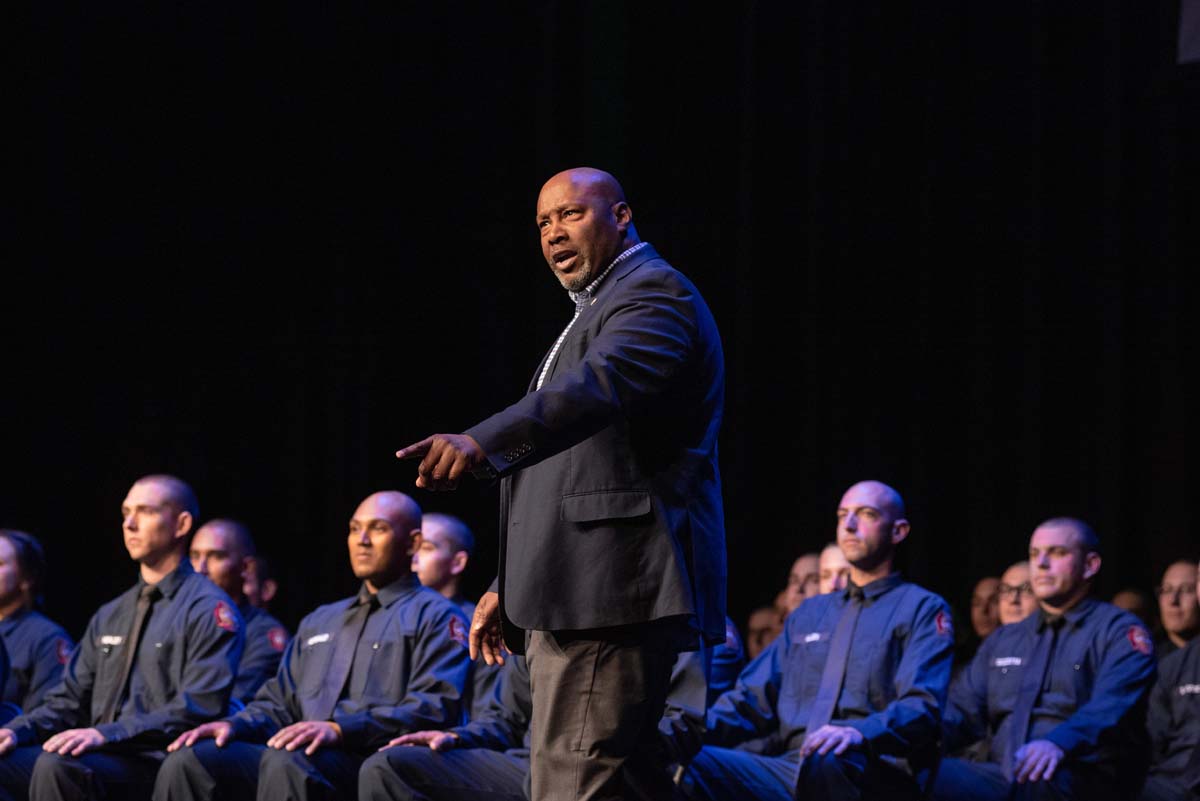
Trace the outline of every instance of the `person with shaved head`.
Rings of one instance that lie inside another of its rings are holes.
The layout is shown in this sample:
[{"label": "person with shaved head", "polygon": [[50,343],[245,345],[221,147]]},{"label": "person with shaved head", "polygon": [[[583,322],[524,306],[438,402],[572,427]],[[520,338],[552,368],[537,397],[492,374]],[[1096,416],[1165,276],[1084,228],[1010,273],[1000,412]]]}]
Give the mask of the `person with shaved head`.
[{"label": "person with shaved head", "polygon": [[246,644],[239,666],[233,697],[241,705],[249,703],[261,685],[275,673],[289,636],[285,627],[267,612],[250,604],[245,593],[246,572],[256,550],[248,528],[238,520],[214,519],[201,526],[193,536],[189,551],[189,557],[194,569],[226,592],[237,606],[245,624]]},{"label": "person with shaved head", "polygon": [[134,482],[120,507],[125,549],[139,567],[136,586],[101,607],[91,619],[79,646],[70,654],[60,682],[44,696],[41,704],[0,728],[0,799],[148,799],[164,747],[183,731],[227,713],[244,640],[242,620],[227,594],[193,570],[184,552],[199,510],[195,494],[185,482],[171,475],[149,475]]},{"label": "person with shaved head", "polygon": [[500,575],[478,604],[472,626],[472,649],[489,662],[504,659],[504,649],[525,653],[533,689],[532,799],[667,798],[673,792],[656,728],[678,652],[726,640],[724,525],[717,448],[724,401],[723,352],[715,320],[696,286],[639,237],[624,190],[611,174],[588,167],[558,172],[541,186],[534,219],[545,261],[570,300],[575,312],[534,370],[526,396],[463,432],[431,435],[396,452],[400,459],[418,459],[416,486],[433,490],[454,489],[465,475],[501,479]]},{"label": "person with shaved head", "polygon": [[837,544],[849,567],[845,588],[810,597],[787,619],[784,632],[741,674],[734,689],[722,695],[708,712],[706,744],[690,763],[685,778],[695,799],[738,801],[752,797],[761,801],[859,799],[917,799],[921,793],[913,772],[936,757],[941,712],[950,676],[954,641],[949,608],[942,598],[902,579],[893,568],[897,549],[911,531],[902,499],[894,489],[876,480],[855,483],[842,495],[837,514]]},{"label": "person with shaved head", "polygon": [[441,595],[420,585],[410,568],[412,555],[419,545],[421,509],[409,496],[387,490],[370,495],[358,505],[349,523],[348,548],[352,572],[362,583],[357,595],[319,608],[304,618],[287,648],[277,672],[241,712],[180,734],[167,748],[170,753],[159,772],[154,793],[155,801],[180,801],[184,799],[342,799],[356,796],[358,768],[366,757],[396,736],[411,731],[447,728],[459,724],[468,664],[465,616]]},{"label": "person with shaved head", "polygon": [[933,795],[938,800],[1088,799],[1117,801],[1135,796],[1146,774],[1150,748],[1145,728],[1147,696],[1155,677],[1156,665],[1151,637],[1140,618],[1088,595],[1101,566],[1100,542],[1092,528],[1078,518],[1056,517],[1039,524],[1028,541],[1030,580],[1040,611],[1018,622],[1002,626],[984,641],[975,657],[954,682],[944,723],[946,748],[950,752],[985,737],[988,759],[976,763],[950,757],[940,762]]}]

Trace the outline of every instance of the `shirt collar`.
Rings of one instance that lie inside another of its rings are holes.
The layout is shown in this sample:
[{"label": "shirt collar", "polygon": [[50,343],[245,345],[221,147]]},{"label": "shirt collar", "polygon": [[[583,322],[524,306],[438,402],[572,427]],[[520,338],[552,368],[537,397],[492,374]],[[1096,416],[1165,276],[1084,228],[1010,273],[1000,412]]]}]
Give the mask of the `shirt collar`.
[{"label": "shirt collar", "polygon": [[[416,590],[419,586],[416,574],[410,572],[378,590],[377,597],[382,607],[389,607],[399,598]],[[360,593],[366,591],[366,584],[364,581]],[[352,603],[352,607],[360,602],[357,597]]]},{"label": "shirt collar", "polygon": [[[871,582],[861,588],[861,592],[866,600],[871,601],[898,585],[903,581],[902,575],[898,572],[894,572],[889,575]],[[849,600],[852,586],[857,586],[848,581],[846,589],[843,593],[843,597]]]},{"label": "shirt collar", "polygon": [[[189,576],[195,573],[189,560],[185,557],[181,559],[177,568],[158,582],[157,586],[163,597],[172,598]],[[148,585],[142,577],[139,569],[138,581],[135,588],[139,594],[142,587]]]},{"label": "shirt collar", "polygon": [[[1062,614],[1062,619],[1072,627],[1078,627],[1086,617],[1095,607],[1097,602],[1091,598],[1084,598]],[[1036,620],[1035,629],[1040,632],[1047,624],[1047,616],[1040,607],[1038,613],[1030,616]]]},{"label": "shirt collar", "polygon": [[616,265],[624,261],[638,251],[649,245],[644,241],[633,245],[622,252],[602,271],[600,275],[587,285],[584,289],[577,292],[568,290],[568,294],[572,301],[578,306],[582,300],[587,300],[593,297],[598,286]]}]

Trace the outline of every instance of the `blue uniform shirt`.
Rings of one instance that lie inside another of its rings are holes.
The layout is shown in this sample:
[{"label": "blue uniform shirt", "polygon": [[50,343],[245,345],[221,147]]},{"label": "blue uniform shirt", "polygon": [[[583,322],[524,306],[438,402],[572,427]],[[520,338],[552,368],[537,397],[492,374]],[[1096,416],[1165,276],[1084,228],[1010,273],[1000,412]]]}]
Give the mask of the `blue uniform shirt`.
[{"label": "blue uniform shirt", "polygon": [[[1068,759],[1114,767],[1120,762],[1143,769],[1146,756],[1145,713],[1146,698],[1155,676],[1155,660],[1151,638],[1138,618],[1109,604],[1087,598],[1065,613],[1051,660],[1023,742],[1046,738],[1061,748]],[[1011,764],[1010,719],[1023,679],[1022,671],[1034,653],[1036,642],[1046,625],[1041,614],[1034,614],[1020,622],[1000,627],[985,640],[974,658],[955,683],[945,721],[948,750],[986,736],[990,741],[990,761],[999,765]]]},{"label": "blue uniform shirt", "polygon": [[726,617],[726,637],[724,642],[713,647],[712,651],[710,673],[708,680],[707,703],[710,707],[719,696],[735,686],[737,678],[746,665],[746,656],[744,647],[734,621]]},{"label": "blue uniform shirt", "polygon": [[[378,591],[380,606],[368,615],[357,647],[346,688],[331,717],[341,727],[344,747],[358,751],[374,750],[399,734],[413,731],[448,728],[460,722],[464,683],[468,680],[467,622],[457,607],[433,590],[422,587],[414,574],[407,574]],[[304,618],[284,653],[276,675],[263,684],[253,701],[231,718],[235,738],[263,743],[282,727],[313,718],[333,655],[333,648],[349,608],[358,601],[356,596],[320,607]]]},{"label": "blue uniform shirt", "polygon": [[1196,749],[1200,748],[1200,638],[1192,640],[1185,648],[1177,650],[1160,662],[1158,679],[1150,695],[1148,718],[1148,728],[1152,744],[1152,773],[1177,779],[1200,778],[1185,776],[1188,761]]},{"label": "blue uniform shirt", "polygon": [[239,606],[245,625],[245,647],[239,666],[233,692],[233,699],[243,706],[251,701],[263,683],[275,674],[290,636],[281,623],[264,610],[246,603]]},{"label": "blue uniform shirt", "polygon": [[46,692],[59,681],[74,644],[65,629],[36,610],[21,610],[0,621],[0,637],[8,654],[10,669],[7,680],[3,685],[2,701],[14,704],[24,710],[30,710],[40,704]]},{"label": "blue uniform shirt", "polygon": [[119,693],[128,635],[134,620],[138,596],[145,583],[140,579],[130,590],[102,606],[91,619],[82,640],[67,662],[62,681],[46,694],[43,704],[8,723],[20,746],[40,742],[65,729],[95,726],[110,744],[120,742],[147,749],[162,748],[182,732],[226,713],[245,637],[242,620],[226,594],[206,578],[195,573],[187,559],[182,559],[178,568],[157,584],[163,595],[153,605],[141,637],[129,682],[129,691],[113,722],[96,724],[114,693]]},{"label": "blue uniform shirt", "polygon": [[[949,609],[944,599],[893,574],[862,587],[864,598],[832,724],[856,727],[873,753],[904,758],[935,741],[950,676],[954,640]],[[810,597],[786,619],[784,630],[740,675],[734,688],[719,698],[707,715],[706,743],[726,747],[768,736],[784,752],[800,748],[828,655],[833,631],[849,597],[846,591]]]}]

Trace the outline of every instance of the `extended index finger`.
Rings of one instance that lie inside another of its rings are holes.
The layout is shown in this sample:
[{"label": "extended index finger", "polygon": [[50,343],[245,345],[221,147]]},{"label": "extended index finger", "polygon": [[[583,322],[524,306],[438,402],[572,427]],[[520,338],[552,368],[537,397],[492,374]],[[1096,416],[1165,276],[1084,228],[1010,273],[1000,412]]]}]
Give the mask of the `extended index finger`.
[{"label": "extended index finger", "polygon": [[434,436],[429,436],[417,442],[400,449],[396,452],[396,458],[404,460],[424,457],[430,449]]}]

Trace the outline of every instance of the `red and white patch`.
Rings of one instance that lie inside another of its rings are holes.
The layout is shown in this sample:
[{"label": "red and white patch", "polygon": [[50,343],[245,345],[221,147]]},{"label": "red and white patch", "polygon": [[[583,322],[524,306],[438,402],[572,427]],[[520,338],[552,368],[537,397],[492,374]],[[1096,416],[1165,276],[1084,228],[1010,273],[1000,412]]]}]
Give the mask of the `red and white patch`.
[{"label": "red and white patch", "polygon": [[1143,627],[1136,625],[1131,625],[1127,633],[1127,636],[1132,647],[1136,650],[1146,655],[1153,655],[1153,644],[1149,634]]},{"label": "red and white patch", "polygon": [[71,647],[67,640],[63,638],[59,638],[56,642],[56,656],[59,663],[65,665],[69,660],[71,652]]},{"label": "red and white patch", "polygon": [[214,618],[217,626],[225,630],[232,632],[237,631],[237,619],[231,607],[225,601],[219,601],[214,609]]},{"label": "red and white patch", "polygon": [[288,640],[288,636],[286,630],[281,627],[272,627],[267,634],[268,641],[272,648],[278,652],[282,652],[285,648]]},{"label": "red and white patch", "polygon": [[940,610],[935,617],[935,624],[938,636],[953,636],[953,629],[950,617],[945,610]]},{"label": "red and white patch", "polygon": [[449,622],[448,629],[448,633],[451,639],[464,647],[468,647],[468,638],[466,629],[463,623],[456,617],[452,617]]}]

